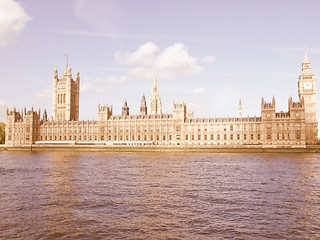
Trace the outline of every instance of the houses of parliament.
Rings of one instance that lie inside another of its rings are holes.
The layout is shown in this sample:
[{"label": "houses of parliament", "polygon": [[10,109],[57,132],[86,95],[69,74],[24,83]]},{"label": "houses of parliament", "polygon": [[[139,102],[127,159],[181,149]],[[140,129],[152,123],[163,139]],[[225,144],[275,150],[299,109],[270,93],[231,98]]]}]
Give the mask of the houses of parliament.
[{"label": "houses of parliament", "polygon": [[315,77],[311,70],[310,62],[306,53],[302,63],[302,70],[298,80],[298,89],[299,101],[295,102],[289,97],[287,112],[277,112],[275,97],[268,103],[262,96],[261,103],[261,115],[257,117],[242,117],[241,99],[239,103],[239,113],[237,117],[201,118],[194,117],[192,113],[187,111],[187,106],[185,102],[179,103],[173,102],[173,114],[166,114],[162,112],[161,99],[158,90],[157,81],[155,76],[150,96],[147,103],[146,96],[142,96],[139,115],[131,115],[126,100],[123,106],[121,115],[114,115],[112,105],[98,105],[98,119],[94,121],[79,121],[79,98],[80,76],[79,71],[72,77],[71,67],[67,65],[60,79],[55,66],[53,77],[53,91],[52,116],[48,117],[47,111],[26,110],[26,107],[21,111],[7,109],[6,120],[6,146],[55,145],[73,144],[86,145],[145,145],[221,147],[251,146],[272,147],[303,147],[316,144],[318,140],[318,133],[316,115],[316,86]]}]

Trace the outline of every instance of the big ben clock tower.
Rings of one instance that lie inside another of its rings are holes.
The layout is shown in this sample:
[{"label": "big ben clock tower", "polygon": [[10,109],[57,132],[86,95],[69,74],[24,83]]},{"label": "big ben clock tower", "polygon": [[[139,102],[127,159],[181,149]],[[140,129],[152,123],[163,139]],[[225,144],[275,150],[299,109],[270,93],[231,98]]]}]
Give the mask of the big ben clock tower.
[{"label": "big ben clock tower", "polygon": [[314,75],[311,70],[310,62],[305,51],[305,56],[303,60],[301,73],[299,77],[298,86],[299,99],[304,101],[305,110],[306,132],[306,144],[316,144],[317,140],[318,131],[317,127],[316,110],[316,92],[315,79]]}]

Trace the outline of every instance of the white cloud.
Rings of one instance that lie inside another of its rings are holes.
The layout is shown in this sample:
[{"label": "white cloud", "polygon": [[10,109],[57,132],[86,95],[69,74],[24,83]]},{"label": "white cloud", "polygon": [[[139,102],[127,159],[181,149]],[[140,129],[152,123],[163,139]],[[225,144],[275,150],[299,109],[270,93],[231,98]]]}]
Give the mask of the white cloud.
[{"label": "white cloud", "polygon": [[104,88],[100,88],[96,89],[96,93],[100,94],[104,94],[107,90],[109,88],[106,87]]},{"label": "white cloud", "polygon": [[102,83],[106,81],[102,78],[100,77],[99,77],[95,79],[96,84],[97,83]]},{"label": "white cloud", "polygon": [[73,0],[73,9],[75,16],[79,18],[82,21],[92,25],[95,29],[99,30],[104,33],[108,33],[108,34],[111,38],[113,34],[109,34],[112,32],[119,31],[119,25],[113,24],[116,22],[120,23],[123,18],[124,14],[123,9],[120,4],[118,0],[107,0],[109,1],[101,0]]},{"label": "white cloud", "polygon": [[185,75],[191,75],[201,73],[204,69],[197,64],[197,59],[193,57],[190,57],[186,48],[183,44],[179,43],[177,43],[164,49],[162,53],[157,57],[156,65],[159,69],[169,71],[173,73]]},{"label": "white cloud", "polygon": [[8,45],[15,40],[16,37],[20,35],[22,31],[26,26],[26,24],[33,18],[27,14],[22,7],[21,4],[13,0],[1,0],[0,3],[0,47],[4,47]]},{"label": "white cloud", "polygon": [[129,52],[122,53],[120,52],[116,52],[115,54],[115,58],[118,63],[123,64],[130,65],[137,64],[145,66],[149,66],[154,64],[155,59],[155,55],[160,49],[157,45],[151,42],[147,42],[139,47],[136,51],[131,53]]},{"label": "white cloud", "polygon": [[77,0],[73,2],[75,3],[74,6],[74,10],[75,14],[79,17],[81,16],[82,12],[85,8],[85,3],[86,5],[87,0]]},{"label": "white cloud", "polygon": [[204,108],[202,106],[198,104],[189,103],[187,104],[188,112],[193,112],[194,110],[198,110]]},{"label": "white cloud", "polygon": [[133,69],[129,72],[129,75],[133,77],[133,78],[147,80],[153,79],[154,73],[155,72],[150,71],[150,69],[142,67],[137,67]]},{"label": "white cloud", "polygon": [[111,76],[107,78],[107,82],[112,83],[123,83],[127,81],[128,80],[126,76],[117,77],[113,76]]},{"label": "white cloud", "polygon": [[136,51],[132,52],[126,52],[124,53],[119,51],[114,54],[116,62],[126,65],[131,65],[135,67],[127,74],[133,77],[139,79],[152,79],[154,74],[155,73],[163,79],[169,79],[173,78],[178,75],[191,75],[198,74],[203,72],[203,68],[198,65],[198,61],[196,57],[191,57],[188,52],[188,50],[183,44],[179,43],[174,44],[160,51],[161,50],[159,46],[152,42],[147,42],[139,47]]},{"label": "white cloud", "polygon": [[34,94],[35,97],[40,100],[48,99],[52,98],[52,89],[50,88],[51,89],[47,88],[49,89],[45,89],[42,91]]},{"label": "white cloud", "polygon": [[191,94],[197,96],[198,96],[204,93],[205,91],[205,89],[203,88],[195,88],[197,89],[186,90],[185,93],[187,94]]},{"label": "white cloud", "polygon": [[87,82],[84,82],[80,87],[80,92],[83,93],[87,93],[91,91],[92,90],[92,86],[91,83]]},{"label": "white cloud", "polygon": [[203,63],[204,62],[208,63],[216,61],[216,57],[212,55],[209,55],[202,58]]}]

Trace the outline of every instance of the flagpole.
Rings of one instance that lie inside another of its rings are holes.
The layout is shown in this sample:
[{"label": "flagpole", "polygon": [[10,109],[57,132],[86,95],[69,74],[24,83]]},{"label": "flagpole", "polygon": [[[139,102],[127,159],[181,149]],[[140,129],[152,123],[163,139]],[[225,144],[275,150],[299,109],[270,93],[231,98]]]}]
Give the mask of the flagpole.
[{"label": "flagpole", "polygon": [[66,52],[62,55],[65,56],[66,56],[66,68],[68,68],[68,50],[66,50]]}]

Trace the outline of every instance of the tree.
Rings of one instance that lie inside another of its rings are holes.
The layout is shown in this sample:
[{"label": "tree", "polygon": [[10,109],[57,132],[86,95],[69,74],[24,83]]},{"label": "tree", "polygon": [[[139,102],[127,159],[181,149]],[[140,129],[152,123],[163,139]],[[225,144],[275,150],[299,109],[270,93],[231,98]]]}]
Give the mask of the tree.
[{"label": "tree", "polygon": [[0,122],[0,144],[4,144],[5,142],[5,123]]}]

